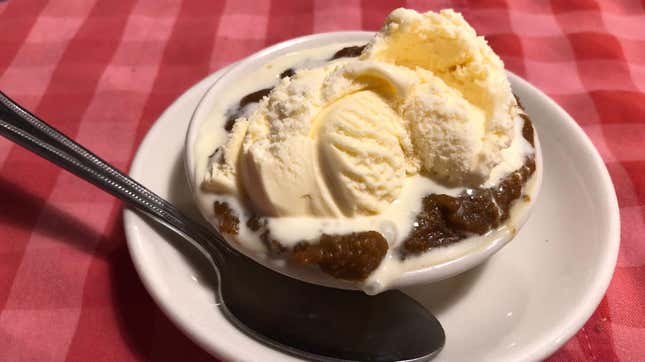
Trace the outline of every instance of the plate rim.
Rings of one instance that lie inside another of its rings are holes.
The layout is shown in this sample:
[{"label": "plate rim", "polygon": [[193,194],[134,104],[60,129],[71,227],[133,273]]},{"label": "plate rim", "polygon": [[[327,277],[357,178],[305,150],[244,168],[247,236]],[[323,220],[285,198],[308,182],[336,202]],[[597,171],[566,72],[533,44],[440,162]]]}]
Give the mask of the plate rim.
[{"label": "plate rim", "polygon": [[[515,80],[545,101],[556,113],[558,118],[565,120],[564,125],[584,144],[601,179],[604,202],[608,207],[607,234],[605,248],[610,252],[599,262],[598,276],[592,283],[585,296],[585,301],[569,315],[565,330],[561,331],[556,339],[547,338],[533,345],[521,356],[522,360],[542,359],[549,356],[575,335],[588,320],[599,305],[608,288],[614,273],[620,246],[620,213],[614,186],[604,161],[595,147],[580,125],[558,104],[550,97],[521,77],[511,73]],[[144,251],[137,242],[136,230],[138,222],[144,222],[142,217],[134,211],[124,207],[123,214],[123,221],[127,247],[136,271],[145,289],[164,314],[187,336],[211,355],[228,360],[233,360],[238,358],[226,343],[210,343],[174,312],[172,306],[164,300],[161,293],[156,286],[145,262]],[[167,107],[155,121],[137,147],[130,165],[128,174],[133,175],[141,166],[141,150],[148,147],[153,135],[157,133],[163,121],[178,108],[184,100],[203,87],[205,92],[198,97],[203,97],[215,81],[229,69],[228,65],[210,74],[186,90]],[[292,39],[261,50],[255,54],[263,52],[276,46],[282,46],[286,43],[305,40],[312,37],[337,35],[342,32],[337,32],[314,34]],[[359,31],[349,31],[355,34]]]}]

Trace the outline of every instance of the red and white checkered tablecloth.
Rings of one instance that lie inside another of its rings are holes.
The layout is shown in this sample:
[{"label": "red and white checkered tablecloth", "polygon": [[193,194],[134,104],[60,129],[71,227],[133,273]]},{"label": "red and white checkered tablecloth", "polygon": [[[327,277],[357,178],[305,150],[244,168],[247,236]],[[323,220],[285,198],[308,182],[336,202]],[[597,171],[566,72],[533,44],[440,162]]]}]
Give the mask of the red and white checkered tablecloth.
[{"label": "red and white checkered tablecloth", "polygon": [[[577,0],[573,1],[435,0],[382,1],[372,0],[252,0],[0,0],[0,89],[118,167],[127,169],[138,143],[160,113],[187,88],[218,68],[278,41],[305,34],[337,30],[378,29],[386,14],[395,7],[403,6],[423,10],[451,7],[462,12],[469,22],[482,33],[509,68],[549,94],[579,122],[599,150],[608,167],[618,194],[622,224],[622,242],[616,272],[605,298],[583,329],[549,360],[645,361],[645,104],[645,1]],[[210,360],[209,356],[181,334],[152,302],[136,275],[125,245],[120,201],[0,138],[0,361],[47,361]]]}]

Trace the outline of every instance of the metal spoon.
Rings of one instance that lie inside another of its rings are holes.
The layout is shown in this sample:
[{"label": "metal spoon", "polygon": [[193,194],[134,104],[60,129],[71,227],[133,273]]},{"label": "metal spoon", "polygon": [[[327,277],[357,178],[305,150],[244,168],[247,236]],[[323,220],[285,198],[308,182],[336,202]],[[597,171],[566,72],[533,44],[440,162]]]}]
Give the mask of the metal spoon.
[{"label": "metal spoon", "polygon": [[24,109],[0,92],[0,134],[121,199],[142,213],[149,216],[181,236],[209,259],[217,276],[216,299],[221,310],[228,320],[251,337],[283,352],[309,360],[329,361],[348,360],[377,361],[423,361],[431,359],[441,350],[445,341],[444,331],[436,318],[410,297],[398,291],[388,291],[375,296],[368,296],[361,292],[327,288],[295,280],[272,271],[254,262],[231,248],[220,234],[188,218],[172,205]]}]

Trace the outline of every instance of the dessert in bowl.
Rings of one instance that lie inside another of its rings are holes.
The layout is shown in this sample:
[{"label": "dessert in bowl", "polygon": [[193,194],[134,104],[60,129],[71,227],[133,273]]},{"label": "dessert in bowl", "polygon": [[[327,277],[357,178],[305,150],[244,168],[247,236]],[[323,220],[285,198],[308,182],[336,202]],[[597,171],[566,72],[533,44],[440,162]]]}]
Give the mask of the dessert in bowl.
[{"label": "dessert in bowl", "polygon": [[513,238],[527,218],[540,186],[542,168],[539,141],[530,121],[512,92],[501,60],[457,12],[420,13],[399,8],[389,15],[382,30],[376,34],[356,32],[324,34],[292,40],[266,49],[235,64],[209,89],[195,112],[189,128],[186,145],[186,167],[196,201],[204,217],[240,251],[275,270],[303,280],[336,287],[358,287],[372,294],[391,287],[443,279],[479,264]]}]

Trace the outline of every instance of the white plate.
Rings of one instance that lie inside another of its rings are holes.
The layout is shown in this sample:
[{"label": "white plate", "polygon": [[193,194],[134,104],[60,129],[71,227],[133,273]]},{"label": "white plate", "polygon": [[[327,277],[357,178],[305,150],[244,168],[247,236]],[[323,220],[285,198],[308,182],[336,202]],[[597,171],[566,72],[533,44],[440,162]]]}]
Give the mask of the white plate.
[{"label": "white plate", "polygon": [[[544,160],[544,179],[541,192],[530,219],[515,239],[486,263],[459,276],[438,283],[404,289],[436,315],[446,330],[447,342],[437,361],[519,361],[545,358],[568,340],[586,321],[598,305],[610,281],[616,261],[619,244],[619,214],[614,189],[602,160],[582,130],[560,107],[538,90],[516,76],[510,76],[512,85],[530,115],[540,136]],[[126,236],[134,264],[145,286],[153,298],[174,323],[197,343],[212,354],[228,360],[259,361],[284,361],[292,358],[251,340],[226,321],[216,305],[203,262],[169,234],[127,209],[124,214]],[[205,79],[186,92],[164,113],[147,134],[137,152],[131,168],[131,176],[198,219],[200,215],[195,208],[184,176],[183,153],[184,134],[192,114],[201,97],[218,76],[220,71]]]}]

